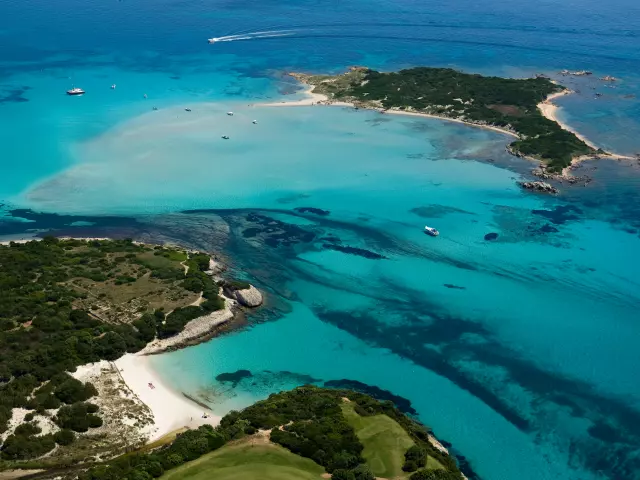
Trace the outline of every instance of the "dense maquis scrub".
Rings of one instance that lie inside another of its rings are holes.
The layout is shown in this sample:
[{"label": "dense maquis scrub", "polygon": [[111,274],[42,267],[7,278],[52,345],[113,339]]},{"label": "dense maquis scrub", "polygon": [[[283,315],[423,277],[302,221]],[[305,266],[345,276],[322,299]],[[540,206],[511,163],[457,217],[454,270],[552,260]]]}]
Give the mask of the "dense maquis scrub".
[{"label": "dense maquis scrub", "polygon": [[[182,330],[187,321],[224,306],[224,302],[218,296],[218,287],[204,272],[209,266],[209,257],[201,254],[189,256],[181,251],[137,244],[130,241],[87,241],[47,239],[0,247],[0,432],[6,432],[14,407],[30,410],[19,426],[5,440],[0,451],[1,458],[14,460],[39,457],[58,444],[67,445],[75,440],[75,432],[84,432],[102,425],[97,406],[87,401],[98,394],[94,386],[77,380],[67,374],[80,365],[101,360],[115,360],[125,353],[138,351],[157,336],[169,336]],[[54,435],[42,435],[35,419],[47,417],[60,428]],[[201,306],[188,306],[201,292],[206,299]],[[166,297],[167,306],[173,310],[166,317],[160,301]]]},{"label": "dense maquis scrub", "polygon": [[550,170],[558,171],[569,165],[574,157],[596,152],[573,134],[561,128],[559,124],[544,117],[536,106],[550,95],[567,89],[544,78],[512,79],[463,73],[452,69],[419,67],[388,73],[383,73],[364,68],[353,68],[347,73],[336,77],[296,75],[299,79],[315,86],[314,92],[325,94],[331,99],[349,101],[365,107],[414,111],[463,120],[472,123],[496,126],[516,133],[521,138],[510,145],[512,153],[538,158],[548,164]]},{"label": "dense maquis scrub", "polygon": [[416,458],[418,463],[430,456],[437,460],[439,467],[431,470],[422,468],[412,475],[417,479],[460,480],[462,477],[453,458],[439,451],[428,442],[429,430],[403,414],[391,402],[380,402],[366,395],[346,390],[324,389],[306,385],[290,391],[272,395],[240,412],[231,412],[224,417],[216,428],[207,425],[180,435],[173,443],[151,453],[126,455],[108,464],[94,467],[79,476],[80,480],[99,480],[134,479],[147,480],[158,477],[167,471],[219,448],[232,440],[237,441],[249,435],[260,435],[259,430],[270,430],[270,441],[281,445],[297,455],[309,458],[321,465],[337,480],[374,480],[373,476],[361,455],[363,447],[354,431],[345,418],[341,405],[347,400],[355,404],[355,411],[361,416],[386,415],[396,421],[412,439],[420,453],[417,458],[413,447],[407,457]]}]

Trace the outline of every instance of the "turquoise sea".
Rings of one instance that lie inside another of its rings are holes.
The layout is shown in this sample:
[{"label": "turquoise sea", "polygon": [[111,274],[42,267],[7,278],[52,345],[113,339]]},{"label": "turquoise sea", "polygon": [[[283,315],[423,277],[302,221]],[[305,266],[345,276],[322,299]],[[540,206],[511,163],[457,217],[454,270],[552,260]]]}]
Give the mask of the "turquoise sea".
[{"label": "turquoise sea", "polygon": [[[514,182],[529,173],[532,165],[505,153],[508,136],[439,120],[385,115],[339,107],[262,107],[255,104],[299,98],[301,90],[286,71],[339,72],[355,64],[390,70],[413,65],[450,66],[480,73],[521,77],[545,72],[578,92],[561,100],[561,117],[602,147],[629,155],[640,151],[640,5],[631,0],[559,2],[491,1],[430,2],[377,0],[262,2],[247,0],[121,0],[81,1],[5,0],[0,3],[0,237],[13,238],[45,234],[134,237],[141,240],[173,242],[219,252],[231,266],[230,275],[245,277],[267,292],[267,303],[235,330],[198,346],[151,359],[167,383],[206,402],[220,415],[280,390],[307,383],[358,388],[393,400],[451,444],[469,477],[489,480],[640,479],[640,322],[640,165],[634,161],[587,162],[578,170],[595,178],[588,187],[560,185],[562,194],[554,197],[523,193]],[[585,79],[557,75],[563,68],[595,72]],[[426,237],[421,230],[426,223],[442,231],[440,238]],[[88,91],[83,97],[68,97],[63,93],[74,85]],[[611,85],[598,79],[606,74],[620,79]],[[210,36],[229,40],[208,45]]]}]

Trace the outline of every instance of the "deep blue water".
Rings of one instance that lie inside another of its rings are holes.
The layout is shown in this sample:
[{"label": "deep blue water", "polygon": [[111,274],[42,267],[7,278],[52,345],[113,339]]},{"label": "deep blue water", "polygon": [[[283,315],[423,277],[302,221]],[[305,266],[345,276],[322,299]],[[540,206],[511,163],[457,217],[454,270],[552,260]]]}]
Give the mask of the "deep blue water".
[{"label": "deep blue water", "polygon": [[[242,407],[277,390],[305,383],[361,384],[396,395],[453,447],[481,479],[640,479],[640,387],[637,381],[640,291],[637,276],[640,266],[640,179],[637,162],[588,162],[581,169],[595,178],[589,188],[563,186],[559,198],[521,193],[514,182],[532,166],[505,153],[504,135],[436,120],[384,116],[334,107],[256,107],[256,103],[295,96],[300,90],[285,71],[338,72],[355,63],[388,70],[414,65],[451,66],[481,73],[520,77],[547,72],[579,92],[562,100],[562,117],[602,147],[627,155],[640,151],[640,7],[630,0],[558,2],[492,1],[486,2],[299,1],[288,5],[266,1],[3,1],[0,5],[0,195],[6,215],[0,224],[0,235],[15,237],[46,233],[128,236],[151,241],[172,241],[224,253],[235,275],[245,275],[268,293],[267,304],[240,329],[202,345],[152,359],[169,384],[199,397],[219,413]],[[593,70],[594,76],[583,80],[555,75],[561,68]],[[426,222],[444,232],[438,239],[427,238],[419,231]],[[248,369],[252,375],[229,383],[215,377]],[[207,45],[206,38],[232,35],[249,39]],[[63,93],[74,84],[88,94],[71,99]],[[620,77],[612,88],[598,79],[606,74]],[[323,217],[294,208],[313,207],[330,212]]]}]

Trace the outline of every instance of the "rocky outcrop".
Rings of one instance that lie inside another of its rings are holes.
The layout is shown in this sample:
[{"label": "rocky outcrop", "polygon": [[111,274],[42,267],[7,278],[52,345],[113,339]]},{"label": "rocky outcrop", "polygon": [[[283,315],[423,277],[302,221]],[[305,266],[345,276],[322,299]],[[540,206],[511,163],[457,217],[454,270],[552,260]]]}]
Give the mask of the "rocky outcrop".
[{"label": "rocky outcrop", "polygon": [[205,273],[212,276],[220,273],[226,270],[226,269],[225,265],[224,265],[211,255],[208,269]]},{"label": "rocky outcrop", "polygon": [[559,190],[557,188],[548,183],[539,181],[535,181],[533,182],[518,182],[518,186],[519,184],[523,189],[544,193],[558,194]]},{"label": "rocky outcrop", "polygon": [[235,290],[234,295],[239,304],[246,307],[254,308],[260,306],[263,302],[263,297],[260,291],[256,288],[251,285],[248,288],[240,290]]}]

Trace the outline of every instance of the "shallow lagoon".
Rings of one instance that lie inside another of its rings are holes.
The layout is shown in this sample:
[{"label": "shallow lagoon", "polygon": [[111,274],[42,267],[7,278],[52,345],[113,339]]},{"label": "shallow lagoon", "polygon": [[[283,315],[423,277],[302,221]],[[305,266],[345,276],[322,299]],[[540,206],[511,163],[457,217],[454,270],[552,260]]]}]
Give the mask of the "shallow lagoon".
[{"label": "shallow lagoon", "polygon": [[[464,455],[482,478],[591,478],[591,462],[600,461],[608,428],[621,433],[620,439],[636,438],[638,391],[633,372],[640,359],[635,343],[635,312],[640,304],[635,276],[640,260],[634,254],[639,237],[600,219],[576,192],[570,204],[558,198],[523,193],[516,185],[517,173],[528,165],[504,153],[505,136],[490,131],[429,119],[418,119],[336,107],[260,107],[234,103],[198,103],[187,113],[181,105],[147,112],[70,146],[75,160],[70,168],[29,188],[18,201],[37,210],[95,215],[104,212],[136,215],[147,224],[152,239],[169,218],[172,226],[163,239],[189,242],[196,230],[199,248],[223,249],[236,268],[272,294],[269,305],[243,330],[199,346],[152,359],[168,383],[210,404],[217,414],[242,407],[275,391],[304,383],[348,379],[390,391],[407,399],[423,420]],[[377,260],[335,251],[326,244],[337,243],[385,257]],[[215,380],[217,375],[249,369],[253,376],[231,384]],[[444,233],[434,240],[421,232],[424,223],[436,226]],[[293,210],[310,206],[331,212],[325,217]],[[616,446],[626,455],[635,448],[629,439]],[[192,213],[164,216],[162,212],[191,209]],[[496,240],[485,240],[486,233],[498,233]],[[508,456],[498,447],[508,445]]]}]

